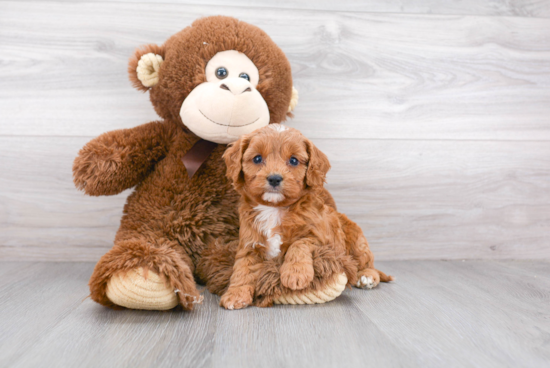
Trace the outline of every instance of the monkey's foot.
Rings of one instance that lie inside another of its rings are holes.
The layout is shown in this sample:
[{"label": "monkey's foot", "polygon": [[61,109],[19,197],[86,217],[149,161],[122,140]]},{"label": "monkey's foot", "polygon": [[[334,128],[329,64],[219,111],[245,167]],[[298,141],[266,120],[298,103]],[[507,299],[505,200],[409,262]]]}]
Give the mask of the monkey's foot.
[{"label": "monkey's foot", "polygon": [[174,289],[169,286],[158,274],[150,270],[146,271],[141,267],[125,271],[120,271],[110,278],[107,284],[106,295],[109,300],[116,304],[130,309],[151,310],[168,310],[178,306],[178,298]]},{"label": "monkey's foot", "polygon": [[332,281],[327,283],[327,285],[324,289],[319,291],[307,290],[301,290],[292,292],[288,294],[284,294],[273,301],[276,304],[322,304],[336,299],[344,290],[348,280],[344,272],[341,274],[335,275]]}]

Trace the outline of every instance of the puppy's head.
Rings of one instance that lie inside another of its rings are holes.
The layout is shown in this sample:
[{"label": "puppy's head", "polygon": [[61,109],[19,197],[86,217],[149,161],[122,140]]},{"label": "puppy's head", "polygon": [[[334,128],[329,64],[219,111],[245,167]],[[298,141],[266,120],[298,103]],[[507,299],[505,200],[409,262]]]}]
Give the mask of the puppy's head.
[{"label": "puppy's head", "polygon": [[258,203],[273,206],[288,206],[295,202],[304,195],[306,191],[313,191],[322,188],[330,165],[326,156],[297,130],[278,124],[272,124],[242,137],[226,150],[224,157],[227,167],[227,176],[232,180],[237,191],[248,196]]}]

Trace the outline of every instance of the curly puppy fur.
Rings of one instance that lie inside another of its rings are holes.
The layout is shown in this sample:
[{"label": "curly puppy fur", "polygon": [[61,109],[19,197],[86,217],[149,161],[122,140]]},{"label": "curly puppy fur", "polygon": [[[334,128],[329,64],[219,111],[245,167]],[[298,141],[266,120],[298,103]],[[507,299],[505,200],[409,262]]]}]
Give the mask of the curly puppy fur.
[{"label": "curly puppy fur", "polygon": [[259,306],[269,306],[274,298],[286,290],[319,289],[328,275],[338,272],[346,272],[349,282],[359,287],[373,288],[381,281],[392,281],[392,277],[374,269],[374,257],[359,226],[324,202],[327,195],[324,186],[326,174],[330,167],[327,157],[297,130],[274,124],[240,138],[224,155],[228,170],[227,175],[241,195],[239,211],[240,221],[239,241],[229,287],[222,297],[220,304],[227,309],[240,309],[252,304],[255,296]]},{"label": "curly puppy fur", "polygon": [[[185,98],[196,86],[205,81],[205,65],[216,53],[227,50],[235,50],[245,53],[259,69],[260,81],[257,88],[268,105],[271,123],[279,123],[286,118],[292,92],[292,82],[290,64],[281,49],[259,28],[233,18],[217,16],[200,19],[170,38],[163,46],[150,45],[139,48],[129,62],[130,79],[137,89],[150,91],[150,99],[156,111],[163,120],[142,125],[135,128],[108,132],[90,141],[79,153],[73,164],[74,181],[77,188],[92,196],[117,194],[129,188],[135,187],[124,208],[124,214],[112,249],[101,258],[95,268],[89,284],[92,299],[103,305],[117,308],[106,296],[106,285],[114,273],[140,267],[159,273],[175,289],[179,289],[180,305],[187,310],[193,307],[191,300],[198,295],[194,277],[211,285],[222,285],[229,280],[234,254],[230,251],[231,241],[238,237],[238,196],[225,174],[226,168],[222,155],[226,147],[220,144],[191,179],[188,176],[181,157],[200,139],[188,130],[181,120],[179,112]],[[137,61],[149,51],[163,55],[164,61],[160,70],[158,84],[148,89],[139,82],[136,73]],[[220,244],[224,246],[211,248],[199,274],[196,267],[208,245]]]}]

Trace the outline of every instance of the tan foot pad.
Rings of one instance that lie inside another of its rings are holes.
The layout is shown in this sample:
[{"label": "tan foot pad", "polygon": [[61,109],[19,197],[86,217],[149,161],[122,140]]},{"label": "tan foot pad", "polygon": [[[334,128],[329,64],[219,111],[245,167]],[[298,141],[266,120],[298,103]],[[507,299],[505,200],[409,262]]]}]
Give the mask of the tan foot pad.
[{"label": "tan foot pad", "polygon": [[114,303],[120,306],[132,309],[151,310],[168,310],[178,306],[178,299],[174,289],[166,285],[163,279],[156,273],[150,270],[147,273],[146,279],[144,269],[140,267],[126,272],[118,272],[108,281],[106,293],[107,297]]},{"label": "tan foot pad", "polygon": [[334,281],[327,286],[324,290],[318,291],[305,291],[307,292],[297,291],[287,295],[283,295],[274,301],[275,304],[322,304],[333,300],[341,295],[347,284],[347,276],[343,273],[336,276]]}]

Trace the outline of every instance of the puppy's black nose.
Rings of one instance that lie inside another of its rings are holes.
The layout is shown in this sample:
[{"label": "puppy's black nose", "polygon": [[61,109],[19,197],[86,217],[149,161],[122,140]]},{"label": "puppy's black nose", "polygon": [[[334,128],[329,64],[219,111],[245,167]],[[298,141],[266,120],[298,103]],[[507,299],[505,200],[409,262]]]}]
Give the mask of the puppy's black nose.
[{"label": "puppy's black nose", "polygon": [[267,180],[271,186],[276,187],[280,184],[283,179],[281,175],[275,174],[277,175],[272,175],[268,176]]}]

